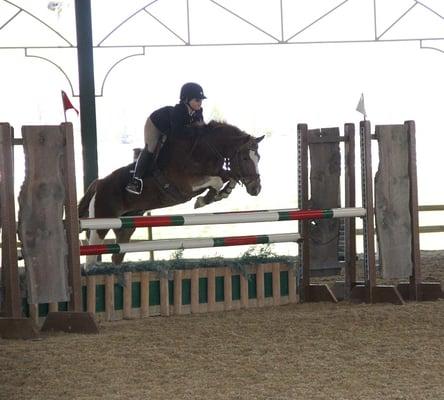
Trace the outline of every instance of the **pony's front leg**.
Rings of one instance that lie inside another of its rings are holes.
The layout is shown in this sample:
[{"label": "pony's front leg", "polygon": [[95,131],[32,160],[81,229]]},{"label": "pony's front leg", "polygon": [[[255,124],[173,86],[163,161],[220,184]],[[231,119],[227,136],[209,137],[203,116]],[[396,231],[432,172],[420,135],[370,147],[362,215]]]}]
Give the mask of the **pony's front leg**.
[{"label": "pony's front leg", "polygon": [[228,182],[219,191],[215,189],[211,188],[208,191],[204,196],[200,196],[195,200],[194,209],[199,208],[217,201],[227,198],[231,193],[237,183],[234,179],[230,178]]}]

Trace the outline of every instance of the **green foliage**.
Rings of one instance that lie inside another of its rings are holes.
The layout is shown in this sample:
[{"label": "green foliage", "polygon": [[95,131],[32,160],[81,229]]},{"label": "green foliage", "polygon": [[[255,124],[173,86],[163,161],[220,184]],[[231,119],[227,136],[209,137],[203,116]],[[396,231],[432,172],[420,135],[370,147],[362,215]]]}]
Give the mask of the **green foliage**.
[{"label": "green foliage", "polygon": [[110,263],[103,263],[93,268],[88,272],[82,271],[83,275],[121,274],[125,272],[156,271],[169,271],[179,269],[210,268],[231,267],[242,272],[246,267],[255,264],[278,263],[282,263],[293,267],[297,265],[298,257],[274,255],[268,245],[256,250],[256,253],[250,249],[240,258],[228,258],[218,257],[191,259],[182,258],[183,254],[179,251],[176,257],[168,260],[141,261],[133,262],[124,262],[121,266],[116,266]]},{"label": "green foliage", "polygon": [[184,258],[184,249],[177,249],[171,254],[170,259],[173,260],[180,260]]},{"label": "green foliage", "polygon": [[240,258],[241,262],[244,261],[253,259],[256,260],[263,260],[277,256],[272,250],[272,245],[270,244],[264,244],[266,245],[258,246],[253,246],[249,247],[246,251]]}]

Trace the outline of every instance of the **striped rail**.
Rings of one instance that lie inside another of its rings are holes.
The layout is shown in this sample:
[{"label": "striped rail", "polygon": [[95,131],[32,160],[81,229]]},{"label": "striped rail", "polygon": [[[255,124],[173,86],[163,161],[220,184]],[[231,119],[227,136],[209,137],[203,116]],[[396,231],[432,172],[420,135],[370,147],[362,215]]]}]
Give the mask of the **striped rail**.
[{"label": "striped rail", "polygon": [[282,234],[258,235],[211,238],[193,238],[171,239],[165,239],[127,243],[91,245],[80,246],[80,255],[89,255],[112,254],[149,251],[190,249],[195,248],[225,247],[229,246],[248,245],[273,243],[292,242],[298,242],[301,238],[300,234],[296,233],[286,233]]},{"label": "striped rail", "polygon": [[295,220],[308,220],[350,217],[365,217],[365,208],[332,208],[334,209],[312,210],[290,209],[286,210],[262,211],[216,213],[191,214],[177,215],[126,217],[116,218],[80,219],[80,230],[113,229],[147,227],[176,226],[189,225],[219,224],[284,221]]}]

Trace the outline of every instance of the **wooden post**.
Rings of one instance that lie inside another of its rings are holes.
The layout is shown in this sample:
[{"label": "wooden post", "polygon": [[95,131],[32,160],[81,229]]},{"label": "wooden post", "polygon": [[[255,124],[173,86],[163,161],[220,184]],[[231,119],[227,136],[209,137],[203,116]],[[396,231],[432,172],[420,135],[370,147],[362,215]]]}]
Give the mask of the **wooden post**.
[{"label": "wooden post", "polygon": [[57,312],[58,310],[58,303],[56,302],[50,302],[48,306],[49,312]]},{"label": "wooden post", "polygon": [[[345,141],[344,145],[345,155],[345,169],[344,173],[345,185],[345,207],[356,207],[355,160],[355,124],[347,123],[344,127],[344,137]],[[356,218],[345,218],[345,279],[344,296],[346,300],[350,298],[351,291],[356,282]]]},{"label": "wooden post", "polygon": [[168,275],[161,272],[160,277],[160,314],[163,316],[168,316],[170,315],[169,310],[169,292],[168,279]]},{"label": "wooden post", "polygon": [[[308,130],[307,124],[298,124],[298,206],[302,209],[308,209],[312,208],[312,199],[309,200],[309,143],[338,143],[340,140],[337,128],[322,130],[322,136],[319,130]],[[311,253],[313,245],[311,240],[311,233],[312,229],[309,220],[304,220],[299,222],[299,231],[302,236],[302,242],[299,248],[299,256],[301,261],[302,271],[302,282],[300,286],[300,301],[307,302],[327,301],[338,302],[330,288],[325,284],[310,284],[311,262],[312,260]],[[337,264],[337,249],[332,249],[336,251],[332,256]],[[313,196],[313,187],[311,193]]]},{"label": "wooden post", "polygon": [[406,121],[403,128],[408,136],[408,170],[410,185],[410,198],[409,207],[411,228],[412,272],[409,284],[401,283],[397,285],[398,290],[402,291],[403,297],[410,300],[421,301],[431,301],[444,297],[440,282],[422,282],[420,251],[420,242],[418,212],[418,192],[417,173],[416,150],[416,144],[415,125],[414,121]]},{"label": "wooden post", "polygon": [[[72,125],[67,123],[57,126],[44,126],[22,127],[24,147],[28,151],[27,166],[29,188],[24,183],[19,200],[25,202],[37,195],[31,185],[41,183],[39,190],[47,190],[39,194],[38,201],[32,202],[32,207],[20,210],[22,229],[19,229],[25,239],[29,239],[28,247],[24,254],[27,270],[40,276],[38,280],[28,274],[28,282],[35,302],[44,302],[44,296],[48,296],[48,302],[64,301],[69,300],[69,312],[49,312],[47,317],[42,327],[42,331],[59,331],[83,333],[97,333],[98,329],[93,314],[82,312],[81,284],[79,246],[79,227],[77,207],[74,153]],[[32,231],[31,227],[38,223],[43,220],[48,228],[49,239],[44,235],[36,236],[40,244],[46,248],[42,251],[37,247],[32,247],[33,239],[27,237],[28,232]],[[43,209],[38,208],[40,203],[47,205],[49,201],[57,205],[56,214],[61,199],[61,222],[64,209],[67,223],[53,223],[53,217],[49,208]],[[46,164],[45,157],[54,162],[55,168],[51,167],[51,174],[44,176],[49,173]],[[42,291],[33,286],[32,282],[45,282],[46,288]],[[39,254],[39,261],[31,257],[31,253]],[[58,252],[65,247],[68,255]],[[45,274],[51,276],[51,280],[45,280]],[[49,247],[58,241],[58,247]],[[37,150],[46,156],[39,157]],[[54,236],[59,233],[60,239]],[[46,263],[45,259],[52,260]],[[56,152],[56,158],[52,160]]]},{"label": "wooden post", "polygon": [[232,309],[232,275],[231,268],[229,267],[225,267],[224,282],[224,307],[225,311],[228,311]]},{"label": "wooden post", "polygon": [[79,221],[77,205],[76,180],[75,175],[75,160],[74,151],[73,128],[71,123],[62,123],[61,129],[65,142],[65,149],[63,163],[63,171],[65,186],[65,227],[68,250],[68,281],[71,291],[69,306],[69,311],[82,312],[81,276],[80,255],[79,230]]},{"label": "wooden post", "polygon": [[0,123],[0,170],[1,174],[0,185],[0,200],[2,247],[2,279],[5,290],[2,311],[2,317],[18,318],[22,317],[17,258],[16,222],[14,188],[13,140],[13,131],[9,124],[5,123]]},{"label": "wooden post", "polygon": [[123,319],[131,319],[132,317],[132,273],[130,272],[124,272],[123,277],[124,282],[123,295]]},{"label": "wooden post", "polygon": [[241,273],[240,275],[240,279],[241,299],[241,308],[248,308],[249,306],[248,286],[248,279],[245,275]]},{"label": "wooden post", "polygon": [[410,183],[410,203],[411,233],[412,263],[412,272],[410,290],[410,298],[417,301],[422,300],[421,291],[421,271],[419,231],[418,202],[417,166],[416,161],[416,148],[415,125],[415,121],[405,121],[404,128],[408,137],[408,171]]},{"label": "wooden post", "polygon": [[32,320],[36,327],[39,323],[39,309],[38,304],[29,304],[29,319]]},{"label": "wooden post", "polygon": [[364,167],[362,170],[362,187],[363,205],[366,210],[366,214],[363,225],[364,255],[364,267],[365,275],[364,279],[366,288],[366,302],[372,302],[373,298],[373,292],[376,285],[376,273],[374,229],[374,214],[373,191],[372,154],[371,156],[371,127],[369,121],[360,121],[361,156],[363,159]]},{"label": "wooden post", "polygon": [[296,279],[296,272],[295,268],[289,268],[288,272],[289,290],[289,296],[288,294],[289,303],[297,303],[298,301]]},{"label": "wooden post", "polygon": [[212,312],[215,311],[216,305],[216,269],[214,268],[208,268],[208,273],[207,277],[208,281],[208,312]]},{"label": "wooden post", "polygon": [[87,312],[89,312],[93,314],[95,314],[96,308],[96,277],[93,275],[89,275],[86,277],[87,287]]},{"label": "wooden post", "polygon": [[280,264],[275,262],[272,266],[272,278],[273,298],[273,305],[276,306],[280,305]]},{"label": "wooden post", "polygon": [[70,296],[68,280],[67,253],[63,220],[64,196],[64,179],[62,167],[60,162],[64,156],[65,140],[59,126],[23,126],[22,129],[26,176],[19,194],[19,216],[18,233],[22,243],[22,252],[26,267],[27,289],[28,302],[36,304],[65,301],[69,301]]},{"label": "wooden post", "polygon": [[199,311],[199,270],[200,269],[196,268],[191,271],[191,313],[198,313]]},{"label": "wooden post", "polygon": [[[298,207],[302,209],[309,209],[308,200],[308,128],[307,124],[298,124],[298,167],[299,171],[298,178],[298,197]],[[302,235],[302,243],[299,247],[299,255],[302,271],[301,297],[302,301],[306,302],[310,301],[310,265],[309,220],[303,220],[299,222],[299,231]]]},{"label": "wooden post", "polygon": [[35,338],[38,334],[36,323],[37,319],[27,318],[22,318],[18,268],[17,259],[16,220],[15,207],[14,184],[13,143],[13,129],[9,124],[0,122],[0,217],[2,244],[2,254],[1,258],[2,270],[2,283],[4,290],[4,301],[2,305],[0,324],[0,337],[13,339],[17,338]]},{"label": "wooden post", "polygon": [[259,264],[256,268],[256,281],[257,303],[257,307],[264,307],[265,299],[265,294],[264,273],[264,266],[263,264]]},{"label": "wooden post", "polygon": [[106,275],[105,280],[105,319],[106,321],[110,321],[114,319],[114,314],[115,310],[114,305],[114,301],[115,296],[114,291],[114,275]]},{"label": "wooden post", "polygon": [[140,274],[140,288],[141,297],[140,314],[141,318],[148,317],[149,315],[149,272],[147,271],[142,271]]},{"label": "wooden post", "polygon": [[181,270],[175,270],[174,273],[174,313],[178,315],[182,314],[183,313],[182,308],[182,279],[183,271]]},{"label": "wooden post", "polygon": [[376,282],[375,238],[374,215],[373,188],[371,141],[372,139],[370,121],[360,121],[360,128],[361,158],[362,187],[363,205],[366,210],[366,215],[363,222],[364,265],[364,287],[361,285],[355,285],[351,292],[351,298],[362,301],[363,300],[370,303],[383,302],[388,302],[396,304],[404,304],[403,300],[398,291],[395,287],[390,285],[378,286]]}]

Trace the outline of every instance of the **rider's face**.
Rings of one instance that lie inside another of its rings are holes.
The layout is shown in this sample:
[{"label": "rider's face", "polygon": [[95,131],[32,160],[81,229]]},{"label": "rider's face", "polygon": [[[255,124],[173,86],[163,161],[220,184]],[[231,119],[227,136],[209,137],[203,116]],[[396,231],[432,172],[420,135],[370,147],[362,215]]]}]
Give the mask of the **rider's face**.
[{"label": "rider's face", "polygon": [[193,111],[197,111],[201,109],[202,107],[202,99],[196,99],[194,98],[190,100],[188,104]]}]

